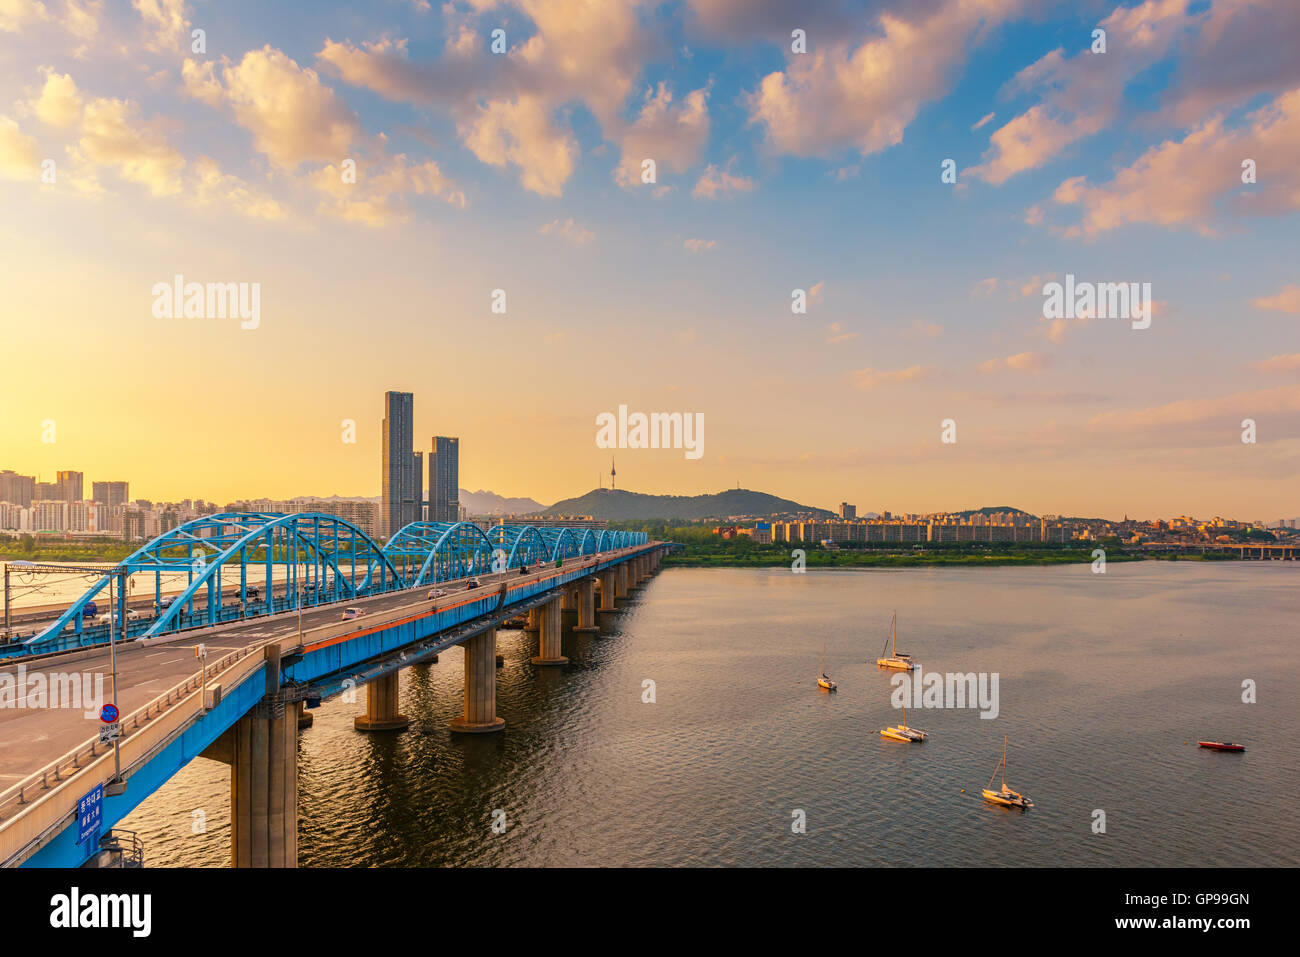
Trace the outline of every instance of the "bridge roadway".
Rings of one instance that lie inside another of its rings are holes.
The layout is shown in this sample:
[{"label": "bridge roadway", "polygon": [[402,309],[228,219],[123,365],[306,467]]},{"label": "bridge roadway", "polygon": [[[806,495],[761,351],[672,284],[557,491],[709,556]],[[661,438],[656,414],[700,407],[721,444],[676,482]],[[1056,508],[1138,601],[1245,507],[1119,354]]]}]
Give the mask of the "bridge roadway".
[{"label": "bridge roadway", "polygon": [[[616,576],[606,579],[609,570],[634,565],[632,583],[654,571],[662,545],[652,544],[565,560],[563,566],[543,565],[521,575],[518,570],[476,576],[482,586],[470,589],[466,578],[364,598],[304,608],[301,618],[293,611],[116,645],[119,685],[116,698],[124,725],[124,748],[134,729],[126,720],[190,678],[196,716],[199,663],[194,652],[201,642],[207,651],[209,690],[226,680],[225,695],[230,697],[229,672],[213,673],[213,664],[237,652],[261,661],[255,652],[263,646],[275,649],[274,658],[303,649],[300,630],[307,650],[326,649],[384,629],[484,601],[499,594],[503,583],[510,591],[541,592],[554,614],[553,633],[542,608],[543,650],[537,664],[558,664],[560,595],[544,590],[549,580],[564,578],[569,586],[583,573],[589,588],[598,569],[601,576],[601,610],[613,610]],[[70,686],[50,676],[69,676],[78,679],[79,689],[93,690],[96,677],[102,678],[102,702],[112,701],[110,656],[106,645],[93,648],[22,659],[2,659],[0,680],[31,700],[0,708],[0,864],[20,863],[4,831],[28,808],[46,798],[51,788],[78,797],[112,776],[111,748],[89,745],[101,725],[94,710],[101,701],[73,698],[41,708],[28,689],[34,674],[43,675],[52,694],[57,683],[65,699]],[[70,779],[67,768],[33,788],[32,782],[55,758],[75,751],[85,772],[100,770],[99,775],[76,772],[76,777],[96,778],[71,789],[53,783]],[[396,666],[388,674],[367,676],[363,681],[391,679],[390,718],[396,716]],[[474,629],[472,623],[460,630],[471,634],[468,639],[451,628],[447,644],[462,643],[469,647]],[[340,612],[349,606],[364,609],[364,616],[343,625]],[[529,603],[510,599],[498,612],[540,605],[540,598]],[[365,674],[365,662],[352,661],[347,673]],[[323,682],[327,695],[339,692],[337,680]],[[424,596],[435,588],[447,594],[432,601]],[[133,807],[145,797],[136,789],[129,806]],[[374,686],[369,685],[371,714],[375,713]],[[467,674],[467,713],[472,688]],[[26,780],[26,793],[18,793],[17,785]],[[495,720],[494,685],[490,718]],[[62,824],[75,826],[75,813]],[[492,647],[495,651],[495,627],[491,627]],[[620,597],[627,580],[617,586]],[[497,726],[464,730],[494,730]]]}]

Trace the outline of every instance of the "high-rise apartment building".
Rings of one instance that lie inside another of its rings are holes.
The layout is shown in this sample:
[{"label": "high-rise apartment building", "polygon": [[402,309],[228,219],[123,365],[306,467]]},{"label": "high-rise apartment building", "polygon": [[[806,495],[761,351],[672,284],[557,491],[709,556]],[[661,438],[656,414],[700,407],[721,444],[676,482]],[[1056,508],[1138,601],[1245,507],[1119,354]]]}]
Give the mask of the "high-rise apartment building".
[{"label": "high-rise apartment building", "polygon": [[839,509],[839,515],[842,520],[851,520],[857,518],[856,507],[846,502],[841,502]]},{"label": "high-rise apartment building", "polygon": [[75,471],[57,471],[57,477],[58,497],[60,501],[70,502],[83,500],[84,473]]},{"label": "high-rise apartment building", "polygon": [[34,498],[36,480],[34,476],[19,475],[11,470],[0,471],[0,501],[26,508],[30,506]]},{"label": "high-rise apartment building", "polygon": [[94,502],[112,507],[124,505],[129,501],[129,483],[125,481],[92,482],[92,498]]},{"label": "high-rise apartment building", "polygon": [[460,520],[458,454],[458,437],[435,436],[432,440],[432,448],[429,459],[429,522],[455,522]]},{"label": "high-rise apartment building", "polygon": [[421,495],[419,490],[421,483],[416,472],[416,456],[413,450],[413,393],[390,391],[385,394],[385,414],[382,427],[381,524],[380,535],[390,537],[406,525],[418,518]]}]

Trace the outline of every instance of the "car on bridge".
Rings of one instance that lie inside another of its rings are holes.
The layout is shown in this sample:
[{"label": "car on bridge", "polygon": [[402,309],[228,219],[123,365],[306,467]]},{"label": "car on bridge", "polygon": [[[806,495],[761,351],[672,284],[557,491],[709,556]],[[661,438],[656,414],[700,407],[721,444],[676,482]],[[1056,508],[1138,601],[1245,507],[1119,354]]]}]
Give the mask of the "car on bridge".
[{"label": "car on bridge", "polygon": [[520,566],[519,572],[521,575],[525,575],[529,573],[529,568],[526,564]]},{"label": "car on bridge", "polygon": [[430,590],[427,595],[428,600],[433,600],[444,597],[448,594],[444,589],[435,588]]},{"label": "car on bridge", "polygon": [[481,583],[479,579],[475,578],[471,578],[468,582],[466,586],[467,589],[472,589],[481,587]]},{"label": "car on bridge", "polygon": [[354,620],[366,615],[366,610],[356,607],[348,607],[343,610],[341,617],[342,621]]},{"label": "car on bridge", "polygon": [[247,586],[245,592],[247,599],[256,600],[260,598],[260,589],[256,586]]},{"label": "car on bridge", "polygon": [[[112,619],[115,625],[119,622],[118,617],[110,612],[104,612],[96,618],[97,623],[106,624]],[[136,609],[127,609],[125,617],[128,621],[144,619],[143,613]]]}]

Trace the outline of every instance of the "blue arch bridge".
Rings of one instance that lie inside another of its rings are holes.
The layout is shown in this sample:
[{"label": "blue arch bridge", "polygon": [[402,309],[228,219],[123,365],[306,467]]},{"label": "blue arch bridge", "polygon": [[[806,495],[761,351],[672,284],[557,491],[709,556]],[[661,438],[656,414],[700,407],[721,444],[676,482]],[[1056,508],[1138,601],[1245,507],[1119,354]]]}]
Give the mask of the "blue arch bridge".
[{"label": "blue arch bridge", "polygon": [[[502,730],[495,699],[496,629],[509,620],[539,632],[537,667],[564,665],[560,639],[566,610],[575,631],[598,633],[597,612],[615,612],[618,601],[653,574],[669,545],[637,532],[573,527],[416,522],[400,530],[381,546],[351,523],[330,514],[215,513],[165,532],[104,573],[80,596],[30,636],[0,647],[0,703],[0,715],[0,865],[72,866],[133,860],[132,844],[111,827],[197,755],[231,764],[232,780],[231,859],[235,866],[296,866],[297,735],[322,699],[366,689],[366,712],[354,720],[359,732],[396,731],[409,724],[398,710],[398,671],[405,666],[437,661],[437,653],[458,644],[465,650],[464,712],[451,723],[453,732],[474,734]],[[105,724],[99,706],[115,701],[119,720]]]}]

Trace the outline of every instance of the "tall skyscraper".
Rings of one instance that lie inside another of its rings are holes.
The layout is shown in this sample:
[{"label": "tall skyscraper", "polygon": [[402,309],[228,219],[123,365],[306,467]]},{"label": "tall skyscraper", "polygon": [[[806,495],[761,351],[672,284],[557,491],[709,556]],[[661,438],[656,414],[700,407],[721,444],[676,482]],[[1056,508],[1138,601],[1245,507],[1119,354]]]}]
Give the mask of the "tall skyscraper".
[{"label": "tall skyscraper", "polygon": [[59,499],[66,502],[75,501],[81,501],[83,497],[84,473],[75,471],[57,471],[57,479],[58,495]]},{"label": "tall skyscraper", "polygon": [[113,507],[127,504],[129,497],[129,483],[125,481],[92,482],[92,498],[94,502]]},{"label": "tall skyscraper", "polygon": [[385,414],[382,427],[381,536],[390,537],[418,516],[418,481],[415,473],[416,457],[413,451],[413,393],[389,391],[385,395]]},{"label": "tall skyscraper", "polygon": [[416,450],[413,454],[414,461],[413,472],[415,484],[415,492],[412,521],[424,521],[425,496],[424,491],[424,453]]},{"label": "tall skyscraper", "polygon": [[434,436],[432,442],[432,448],[429,459],[429,520],[436,522],[455,522],[459,520],[459,502],[458,437]]},{"label": "tall skyscraper", "polygon": [[5,502],[25,508],[30,507],[34,497],[36,481],[34,476],[19,475],[11,470],[0,471],[0,502]]}]

